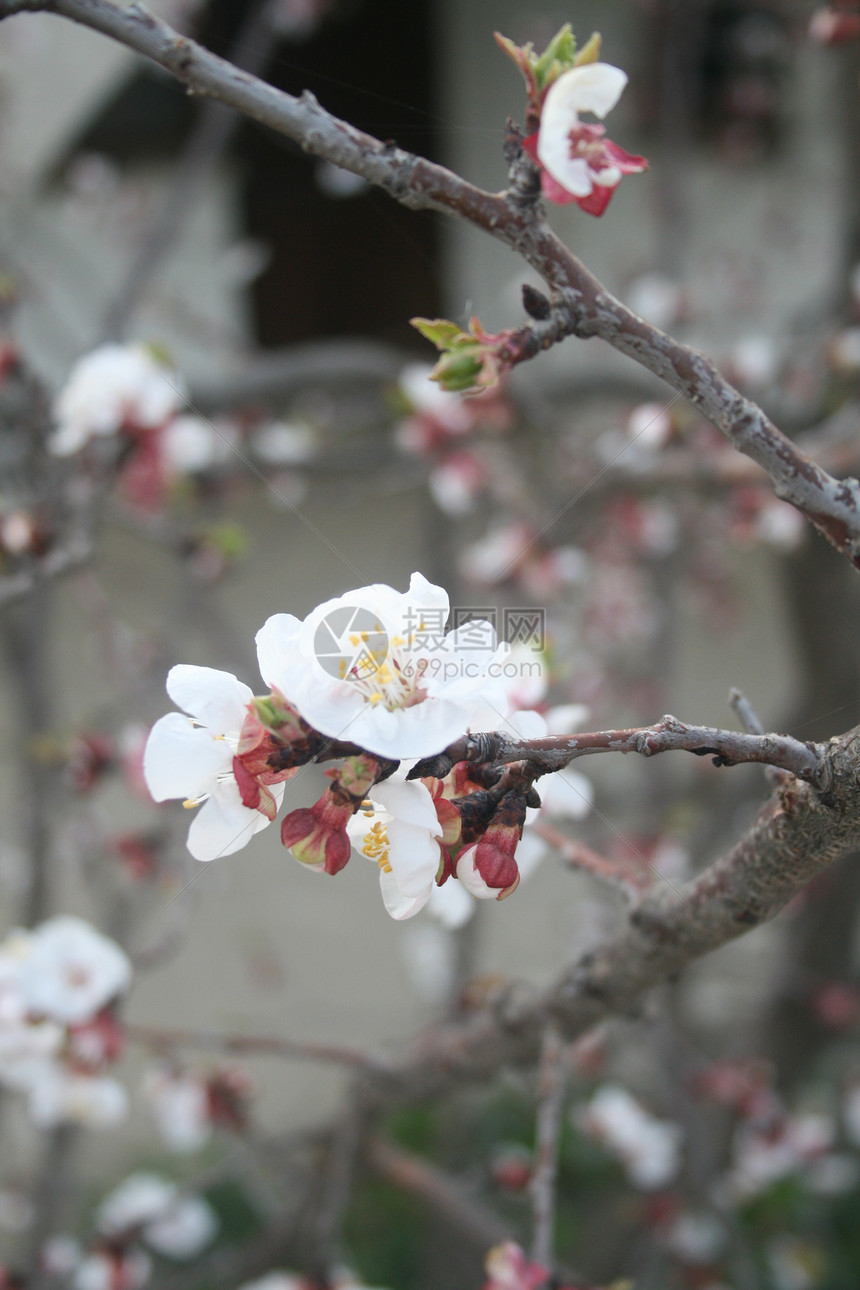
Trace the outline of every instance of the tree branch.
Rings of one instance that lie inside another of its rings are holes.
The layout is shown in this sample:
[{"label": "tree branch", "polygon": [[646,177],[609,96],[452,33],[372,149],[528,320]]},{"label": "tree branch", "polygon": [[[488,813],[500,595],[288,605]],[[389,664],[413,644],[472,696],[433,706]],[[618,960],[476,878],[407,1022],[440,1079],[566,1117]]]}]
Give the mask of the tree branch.
[{"label": "tree branch", "polygon": [[480,1204],[458,1180],[449,1176],[429,1162],[380,1137],[372,1137],[366,1144],[366,1161],[373,1171],[404,1191],[421,1199],[482,1251],[511,1238],[511,1232],[497,1216]]},{"label": "tree branch", "polygon": [[755,404],[737,391],[704,354],[680,343],[639,317],[608,292],[551,230],[544,217],[534,170],[519,148],[516,131],[509,131],[507,152],[511,162],[511,189],[497,194],[487,193],[446,169],[371,136],[326,112],[307,90],[297,99],[242,71],[179,34],[137,1],[123,8],[110,0],[0,0],[0,19],[25,12],[41,11],[60,15],[112,37],[166,69],[193,92],[210,96],[294,140],[306,151],[365,178],[405,206],[456,215],[507,244],[544,278],[552,292],[550,317],[522,329],[517,340],[521,360],[569,335],[601,338],[686,396],[735,446],[765,469],[778,495],[796,507],[860,570],[860,485],[855,479],[836,480],[799,450]]},{"label": "tree branch", "polygon": [[554,1027],[548,1026],[544,1036],[540,1061],[534,1166],[530,1186],[534,1225],[531,1255],[533,1262],[549,1267],[554,1263],[554,1240],[558,1155],[562,1124],[561,1119],[565,1089],[565,1052],[563,1043]]},{"label": "tree branch", "polygon": [[272,1036],[226,1035],[217,1033],[164,1028],[130,1023],[125,1028],[125,1033],[129,1039],[157,1050],[168,1051],[177,1048],[205,1048],[232,1054],[267,1055],[347,1066],[366,1071],[384,1070],[386,1066],[384,1060],[357,1049],[342,1045],[284,1039]]},{"label": "tree branch", "polygon": [[635,753],[647,757],[670,751],[686,751],[698,756],[712,756],[717,767],[753,762],[779,767],[823,790],[827,790],[829,771],[824,746],[801,742],[789,736],[773,734],[756,735],[687,724],[670,715],[651,726],[530,739],[522,739],[499,732],[464,735],[435,757],[422,759],[409,771],[408,778],[415,779],[429,775],[443,778],[458,761],[499,765],[525,761],[540,775],[560,770],[579,757],[603,753]]},{"label": "tree branch", "polygon": [[500,990],[483,1011],[457,1024],[433,1030],[416,1042],[373,1090],[381,1105],[418,1100],[473,1081],[488,1080],[505,1064],[530,1065],[537,1061],[546,1021],[554,1020],[564,1041],[572,1041],[603,1018],[628,1012],[652,986],[676,975],[689,964],[775,916],[784,905],[831,862],[860,848],[860,728],[829,742],[824,755],[830,789],[824,794],[792,778],[766,802],[749,832],[729,851],[693,880],[675,887],[660,884],[632,911],[626,929],[572,965],[545,994],[536,997],[514,986]]}]

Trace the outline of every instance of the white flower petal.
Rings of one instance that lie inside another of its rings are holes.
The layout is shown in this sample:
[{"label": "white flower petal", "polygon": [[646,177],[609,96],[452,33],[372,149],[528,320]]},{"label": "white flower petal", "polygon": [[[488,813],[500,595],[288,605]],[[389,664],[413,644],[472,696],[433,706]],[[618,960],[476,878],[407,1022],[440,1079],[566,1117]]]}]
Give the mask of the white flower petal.
[{"label": "white flower petal", "polygon": [[254,834],[269,822],[260,812],[243,806],[234,780],[233,787],[235,794],[229,792],[229,785],[223,785],[224,791],[212,796],[201,806],[190,826],[187,842],[188,849],[194,858],[203,861],[210,861],[233,853],[243,848]]},{"label": "white flower petal", "polygon": [[390,844],[389,859],[396,883],[405,896],[416,897],[423,894],[426,901],[437,874],[441,858],[439,845],[426,829],[416,828],[397,819],[393,819],[386,827]]},{"label": "white flower petal", "polygon": [[277,686],[289,698],[289,692],[293,687],[291,681],[300,682],[304,670],[297,657],[296,644],[301,621],[292,615],[282,613],[271,616],[257,633],[256,639],[258,662],[261,675],[268,686]]},{"label": "white flower petal", "polygon": [[63,1024],[76,1024],[89,1020],[106,1004],[129,987],[132,976],[131,964],[123,949],[84,920],[73,916],[60,915],[41,924],[33,934],[31,951],[24,966],[22,989],[30,1010]]},{"label": "white flower petal", "polygon": [[475,866],[476,846],[472,846],[458,856],[456,878],[471,895],[478,899],[497,899],[500,891],[496,888],[490,888]]},{"label": "white flower petal", "polygon": [[413,917],[424,907],[430,897],[431,889],[412,897],[405,895],[399,887],[392,872],[381,869],[379,873],[381,894],[386,910],[392,918],[399,921]]},{"label": "white flower petal", "polygon": [[534,871],[547,853],[548,847],[546,843],[542,838],[525,827],[521,838],[517,846],[515,856],[521,880],[526,880]]},{"label": "white flower petal", "polygon": [[433,885],[427,905],[427,912],[449,929],[454,930],[464,925],[473,915],[476,907],[473,899],[460,882],[450,877],[441,887]]},{"label": "white flower petal", "polygon": [[371,795],[373,800],[381,803],[392,815],[406,824],[425,829],[437,837],[442,833],[431,794],[425,785],[417,781],[406,781],[395,775],[372,788]]},{"label": "white flower petal", "polygon": [[590,718],[590,710],[587,705],[576,703],[555,706],[546,713],[546,718],[548,733],[552,735],[563,735],[575,732]]},{"label": "white flower petal", "polygon": [[552,129],[561,128],[566,121],[568,130],[581,112],[590,112],[602,119],[615,107],[628,81],[626,73],[617,67],[601,62],[595,62],[570,69],[557,78],[546,95],[541,117],[541,129],[548,125]]},{"label": "white flower petal", "polygon": [[205,725],[214,734],[239,733],[243,722],[247,705],[253,697],[253,691],[230,673],[206,667],[191,665],[176,665],[169,672],[166,685],[167,692],[176,704]]},{"label": "white flower petal", "polygon": [[145,1241],[155,1252],[172,1259],[186,1261],[194,1258],[213,1241],[218,1230],[218,1220],[212,1208],[201,1196],[184,1196],[179,1198],[169,1210],[148,1224],[142,1234]]},{"label": "white flower petal", "polygon": [[194,800],[207,793],[214,778],[230,768],[233,756],[232,749],[223,739],[216,739],[208,729],[193,725],[189,718],[180,713],[170,713],[159,719],[152,728],[144,750],[143,771],[147,786],[154,800],[159,802],[174,798]]},{"label": "white flower petal", "polygon": [[594,792],[593,785],[587,778],[568,766],[562,770],[542,777],[538,784],[538,789],[543,809],[547,814],[572,819],[582,819],[588,814],[593,804]]}]

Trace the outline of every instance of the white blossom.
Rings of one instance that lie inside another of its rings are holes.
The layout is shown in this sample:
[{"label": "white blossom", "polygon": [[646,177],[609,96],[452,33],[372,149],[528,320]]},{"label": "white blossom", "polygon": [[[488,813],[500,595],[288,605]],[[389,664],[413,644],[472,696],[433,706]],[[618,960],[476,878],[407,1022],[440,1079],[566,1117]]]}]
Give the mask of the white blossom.
[{"label": "white blossom", "polygon": [[193,1258],[212,1242],[217,1231],[217,1219],[211,1207],[202,1197],[181,1193],[176,1185],[154,1174],[141,1171],[129,1176],[102,1201],[97,1214],[97,1228],[107,1238],[124,1238],[136,1233],[155,1252],[174,1259],[183,1260]]},{"label": "white blossom", "polygon": [[74,1274],[71,1284],[74,1290],[140,1290],[150,1279],[153,1266],[148,1255],[140,1249],[133,1248],[116,1254],[106,1252],[94,1251],[83,1258]]},{"label": "white blossom", "polygon": [[[188,849],[197,860],[208,861],[239,850],[270,821],[262,811],[245,806],[233,772],[233,760],[252,690],[230,673],[192,665],[176,665],[167,676],[167,694],[189,715],[173,712],[159,719],[152,728],[144,754],[144,779],[155,802],[179,798],[187,808],[203,805],[191,823],[187,841]],[[283,796],[284,784],[274,784],[270,790],[277,806]]]},{"label": "white blossom", "polygon": [[51,1128],[63,1124],[75,1124],[97,1128],[113,1127],[125,1118],[128,1110],[128,1099],[125,1089],[116,1081],[106,1076],[93,1076],[75,1072],[57,1063],[40,1071],[29,1087],[28,1110],[33,1123],[40,1128]]},{"label": "white blossom", "polygon": [[161,440],[161,450],[164,467],[168,474],[175,475],[191,474],[208,470],[229,460],[236,443],[236,434],[232,425],[224,421],[210,423],[195,415],[175,416],[165,427]]},{"label": "white blossom", "polygon": [[63,1024],[76,1024],[91,1019],[104,1005],[129,988],[133,971],[128,957],[118,945],[80,918],[64,915],[47,920],[32,933],[21,977],[23,991],[29,1010]]},{"label": "white blossom", "polygon": [[306,1279],[294,1273],[277,1270],[274,1270],[251,1282],[244,1283],[238,1290],[308,1290],[308,1283]]},{"label": "white blossom", "polygon": [[437,752],[468,729],[472,715],[487,701],[504,713],[506,705],[497,677],[508,646],[498,646],[491,624],[473,621],[454,631],[443,633],[450,606],[446,592],[414,572],[407,593],[399,593],[384,583],[363,587],[321,604],[302,621],[286,613],[271,616],[257,635],[259,665],[266,683],[280,690],[312,727],[333,738],[344,737],[370,752],[399,759],[424,756]]},{"label": "white blossom", "polygon": [[622,1160],[631,1183],[644,1190],[663,1188],[673,1181],[679,1171],[683,1132],[678,1124],[651,1116],[630,1093],[620,1086],[606,1085],[597,1091],[587,1106],[579,1109],[576,1119],[580,1127],[601,1141]]},{"label": "white blossom", "polygon": [[75,364],[64,387],[53,404],[56,430],[50,444],[51,451],[58,456],[70,455],[81,449],[90,438],[115,434],[125,425],[151,429],[162,425],[172,416],[181,402],[179,376],[159,362],[148,348],[140,344],[123,345],[107,344],[96,349]]},{"label": "white blossom", "polygon": [[433,890],[441,859],[438,839],[442,832],[430,792],[424,784],[397,775],[373,787],[369,798],[347,824],[347,832],[355,849],[378,864],[380,885],[383,901],[389,914],[399,920],[412,917],[426,904]]},{"label": "white blossom", "polygon": [[432,365],[420,364],[407,364],[401,371],[399,379],[400,388],[416,413],[425,415],[440,423],[450,434],[466,433],[473,424],[472,414],[460,395],[444,389],[438,382],[431,379]]},{"label": "white blossom", "polygon": [[217,1233],[218,1222],[212,1207],[201,1197],[193,1195],[180,1196],[164,1213],[143,1226],[141,1235],[146,1244],[156,1253],[169,1258],[183,1261],[193,1259],[212,1243]]},{"label": "white blossom", "polygon": [[835,1140],[835,1125],[829,1116],[815,1112],[785,1117],[776,1124],[741,1123],[736,1133],[733,1146],[733,1164],[727,1180],[730,1194],[742,1199],[757,1195],[779,1180],[807,1170],[812,1161],[825,1156]]},{"label": "white blossom", "polygon": [[176,1185],[154,1174],[142,1171],[130,1175],[104,1198],[97,1211],[96,1221],[99,1232],[107,1237],[119,1237],[163,1216],[177,1200],[178,1192]]},{"label": "white blossom", "polygon": [[143,1083],[144,1093],[148,1100],[159,1132],[165,1143],[174,1151],[185,1154],[200,1150],[211,1137],[212,1130],[206,1085],[199,1077],[160,1067],[148,1072]]},{"label": "white blossom", "polygon": [[316,433],[313,427],[305,422],[273,421],[263,426],[255,432],[252,441],[254,452],[258,459],[270,465],[298,465],[310,461],[316,450]]}]

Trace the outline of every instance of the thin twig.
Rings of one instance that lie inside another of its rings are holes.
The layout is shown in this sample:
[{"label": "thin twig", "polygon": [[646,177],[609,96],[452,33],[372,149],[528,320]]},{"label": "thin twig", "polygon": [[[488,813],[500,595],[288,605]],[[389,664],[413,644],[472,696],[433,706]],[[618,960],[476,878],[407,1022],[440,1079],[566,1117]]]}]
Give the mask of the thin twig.
[{"label": "thin twig", "polygon": [[215,1032],[172,1029],[130,1023],[125,1029],[128,1039],[156,1050],[169,1051],[178,1048],[205,1048],[233,1054],[275,1056],[295,1060],[313,1061],[351,1067],[359,1071],[384,1072],[386,1068],[385,1060],[361,1050],[342,1045],[284,1039],[268,1036],[223,1035]]},{"label": "thin twig", "polygon": [[529,826],[529,831],[540,836],[558,852],[568,865],[592,875],[616,890],[620,890],[629,901],[637,899],[654,884],[654,875],[635,862],[616,861],[601,855],[580,841],[567,836],[541,818]]},{"label": "thin twig", "polygon": [[[733,688],[730,692],[729,703],[748,733],[758,736],[764,735],[764,728],[756,712],[747,698],[739,689]],[[788,774],[786,770],[771,766],[767,766],[764,773],[768,782],[775,785],[784,782]]]},{"label": "thin twig", "polygon": [[554,1261],[554,1233],[556,1186],[562,1109],[565,1091],[564,1066],[565,1048],[555,1027],[548,1025],[543,1040],[538,1079],[538,1098],[534,1163],[530,1185],[533,1215],[532,1261],[550,1268]]},{"label": "thin twig", "polygon": [[511,1238],[511,1232],[497,1216],[483,1206],[460,1182],[429,1162],[380,1137],[372,1137],[367,1144],[365,1159],[373,1170],[405,1192],[419,1198],[482,1251]]},{"label": "thin twig", "polygon": [[738,688],[732,688],[729,697],[730,705],[737,715],[743,725],[746,732],[758,736],[765,734],[764,728],[756,712],[747,698]]}]

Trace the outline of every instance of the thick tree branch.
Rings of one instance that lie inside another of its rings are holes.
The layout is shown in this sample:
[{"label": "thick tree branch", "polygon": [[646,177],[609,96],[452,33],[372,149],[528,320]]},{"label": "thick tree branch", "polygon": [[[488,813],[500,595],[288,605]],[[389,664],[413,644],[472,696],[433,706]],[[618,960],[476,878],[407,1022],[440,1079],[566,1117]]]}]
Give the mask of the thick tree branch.
[{"label": "thick tree branch", "polygon": [[111,0],[0,0],[0,19],[21,13],[41,11],[60,15],[112,37],[168,70],[194,93],[208,95],[294,140],[305,150],[365,178],[408,207],[457,215],[506,243],[539,272],[551,289],[551,315],[521,330],[513,361],[529,357],[568,335],[600,337],[685,395],[735,446],[765,469],[778,495],[796,506],[855,566],[860,569],[860,485],[855,479],[836,480],[799,450],[754,403],[735,390],[704,354],[681,344],[635,314],[609,293],[553,233],[544,218],[533,173],[517,146],[516,131],[509,132],[508,155],[512,158],[510,191],[494,194],[485,192],[444,168],[377,139],[328,114],[308,91],[297,99],[238,69],[179,34],[136,1],[124,9]]},{"label": "thick tree branch", "polygon": [[570,967],[545,994],[536,997],[516,987],[504,988],[478,1015],[433,1031],[414,1044],[374,1090],[382,1107],[392,1100],[417,1101],[471,1081],[488,1080],[505,1064],[534,1064],[538,1058],[543,1030],[548,1020],[554,1020],[564,1041],[572,1041],[603,1018],[628,1012],[652,986],[673,977],[693,961],[772,918],[803,887],[834,860],[860,848],[860,728],[829,742],[824,753],[829,789],[825,795],[793,778],[779,788],[764,806],[749,832],[728,852],[696,878],[675,888],[660,884],[632,912],[624,930]]}]

